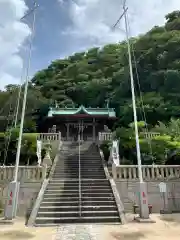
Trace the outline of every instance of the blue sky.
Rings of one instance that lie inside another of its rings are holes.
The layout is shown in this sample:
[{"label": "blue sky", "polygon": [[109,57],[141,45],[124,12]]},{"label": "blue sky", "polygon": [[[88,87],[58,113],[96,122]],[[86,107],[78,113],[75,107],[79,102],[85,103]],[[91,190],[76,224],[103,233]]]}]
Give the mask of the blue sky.
[{"label": "blue sky", "polygon": [[[36,16],[36,26],[35,35],[33,43],[33,48],[30,75],[31,77],[36,71],[48,66],[50,62],[58,58],[62,58],[76,52],[85,50],[91,47],[98,46],[102,46],[108,43],[115,43],[124,39],[124,24],[122,21],[116,30],[113,32],[111,26],[115,23],[122,11],[122,0],[37,0],[40,6],[37,11]],[[22,22],[19,20],[32,6],[33,0],[0,0],[0,88],[3,89],[5,85],[9,84],[20,83],[23,63],[27,55],[26,48],[29,37],[31,33],[32,15],[28,16],[26,20]],[[164,15],[174,10],[180,9],[180,0],[143,0],[127,0],[127,4],[129,8],[128,13],[130,21],[130,33],[134,36],[145,32],[155,25],[160,25],[164,23]]]},{"label": "blue sky", "polygon": [[[63,34],[67,27],[71,25],[71,22],[68,16],[67,8],[61,7],[57,0],[48,0],[50,1],[39,0],[39,7],[36,14],[36,20],[35,35],[33,43],[32,67],[33,70],[40,69],[46,66],[53,60],[57,58],[65,56],[71,53],[71,41],[68,37]],[[30,9],[32,6],[32,1],[30,0],[25,1]],[[32,15],[27,18],[28,25],[31,26],[29,23],[30,21],[32,24]]]}]

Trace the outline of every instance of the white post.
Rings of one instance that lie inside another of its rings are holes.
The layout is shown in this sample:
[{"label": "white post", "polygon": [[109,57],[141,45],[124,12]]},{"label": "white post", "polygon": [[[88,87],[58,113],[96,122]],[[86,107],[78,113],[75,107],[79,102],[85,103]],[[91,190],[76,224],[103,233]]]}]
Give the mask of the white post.
[{"label": "white post", "polygon": [[127,10],[124,2],[124,13],[125,19],[126,37],[128,49],[129,65],[130,74],[131,86],[132,99],[133,109],[134,120],[135,130],[136,147],[137,155],[138,168],[139,182],[139,190],[140,214],[140,218],[147,219],[149,218],[149,212],[147,194],[147,190],[146,183],[143,182],[141,163],[141,157],[139,139],[138,129],[137,118],[136,105],[135,94],[134,85],[133,72],[131,55],[131,51],[129,39],[128,28],[127,17],[126,12]]},{"label": "white post", "polygon": [[42,152],[42,141],[40,140],[35,141],[37,142],[36,145],[37,145],[37,149],[36,154],[38,158],[38,164],[40,167],[41,164],[42,158],[41,154]]}]

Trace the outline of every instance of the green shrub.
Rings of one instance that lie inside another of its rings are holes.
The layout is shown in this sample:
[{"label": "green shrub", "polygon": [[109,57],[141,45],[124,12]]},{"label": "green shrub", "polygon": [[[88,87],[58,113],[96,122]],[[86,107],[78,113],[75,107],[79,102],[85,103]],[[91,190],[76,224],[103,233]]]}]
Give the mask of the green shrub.
[{"label": "green shrub", "polygon": [[[16,153],[17,149],[17,142],[19,134],[19,129],[17,128],[11,130],[11,135],[10,134],[10,132],[2,133],[0,133],[0,162],[1,164],[5,163],[5,165],[15,164]],[[24,133],[22,139],[22,144],[20,160],[20,164],[30,164],[30,165],[37,161],[36,150],[36,139],[38,134],[36,133]],[[8,143],[9,135],[10,136],[11,136],[9,144],[8,149],[7,156],[5,159],[5,153],[6,147]]]}]

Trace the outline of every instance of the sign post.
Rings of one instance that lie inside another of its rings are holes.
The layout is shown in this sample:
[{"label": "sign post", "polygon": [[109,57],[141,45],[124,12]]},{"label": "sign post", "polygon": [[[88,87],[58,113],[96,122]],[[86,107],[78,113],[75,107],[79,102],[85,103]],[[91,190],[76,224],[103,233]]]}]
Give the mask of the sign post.
[{"label": "sign post", "polygon": [[111,153],[112,156],[111,157],[113,161],[113,163],[117,166],[121,165],[120,164],[119,153],[119,142],[120,141],[116,140],[112,142],[112,146]]},{"label": "sign post", "polygon": [[161,212],[159,213],[166,213],[170,212],[168,210],[168,198],[167,187],[166,183],[162,182],[161,183],[160,181],[159,186],[160,193],[163,199],[163,209],[159,211]]}]

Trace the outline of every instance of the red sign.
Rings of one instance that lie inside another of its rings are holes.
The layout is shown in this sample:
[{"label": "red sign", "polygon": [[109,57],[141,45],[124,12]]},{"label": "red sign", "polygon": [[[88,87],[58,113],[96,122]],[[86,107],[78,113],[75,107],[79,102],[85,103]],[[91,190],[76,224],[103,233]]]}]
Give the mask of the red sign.
[{"label": "red sign", "polygon": [[147,197],[146,196],[144,192],[142,194],[143,198]]}]

